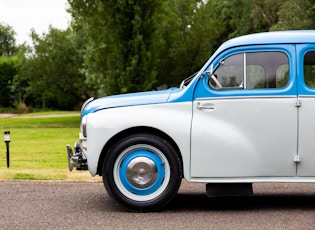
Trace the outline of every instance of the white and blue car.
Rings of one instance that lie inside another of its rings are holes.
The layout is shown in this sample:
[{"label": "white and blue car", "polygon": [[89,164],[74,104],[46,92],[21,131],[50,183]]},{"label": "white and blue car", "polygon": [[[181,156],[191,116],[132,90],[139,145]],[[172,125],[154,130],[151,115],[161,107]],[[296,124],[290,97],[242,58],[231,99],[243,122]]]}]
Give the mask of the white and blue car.
[{"label": "white and blue car", "polygon": [[285,31],[252,34],[232,39],[222,44],[198,73],[182,82],[179,88],[172,88],[168,90],[120,95],[88,100],[82,107],[81,118],[80,141],[72,148],[67,145],[69,169],[88,169],[92,176],[98,175],[102,176],[106,190],[117,202],[129,210],[140,211],[153,211],[161,209],[176,195],[183,178],[190,182],[202,182],[206,184],[206,191],[209,196],[224,195],[253,195],[252,183],[265,182],[315,182],[315,31]]}]

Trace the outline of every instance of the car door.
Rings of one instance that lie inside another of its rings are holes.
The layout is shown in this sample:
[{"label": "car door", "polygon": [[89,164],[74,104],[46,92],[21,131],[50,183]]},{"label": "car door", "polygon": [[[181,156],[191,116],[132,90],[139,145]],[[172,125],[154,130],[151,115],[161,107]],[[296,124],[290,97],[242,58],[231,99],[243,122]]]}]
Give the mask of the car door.
[{"label": "car door", "polygon": [[294,45],[284,45],[286,46],[248,47],[249,52],[227,51],[214,60],[216,67],[213,76],[207,75],[201,79],[196,86],[193,105],[193,115],[191,135],[191,177],[206,178],[271,177],[275,176],[280,177],[296,176],[296,170],[297,138],[297,109],[296,105],[297,99],[296,84],[294,78],[295,68],[293,64],[295,49]]},{"label": "car door", "polygon": [[297,59],[298,84],[298,91],[300,103],[299,112],[299,141],[298,146],[299,158],[299,162],[297,170],[297,176],[315,176],[315,109],[315,44],[301,44],[297,46]]}]

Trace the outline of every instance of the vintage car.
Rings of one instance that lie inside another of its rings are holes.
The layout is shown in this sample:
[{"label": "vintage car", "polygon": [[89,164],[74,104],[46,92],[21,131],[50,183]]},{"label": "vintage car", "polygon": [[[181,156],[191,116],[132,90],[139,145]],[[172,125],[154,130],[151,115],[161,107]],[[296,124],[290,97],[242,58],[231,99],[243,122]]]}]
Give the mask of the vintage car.
[{"label": "vintage car", "polygon": [[313,134],[315,129],[315,31],[284,31],[252,34],[235,38],[223,43],[198,72],[182,82],[179,88],[171,88],[167,90],[119,95],[87,100],[81,108],[80,142],[76,143],[73,149],[67,144],[69,169],[88,169],[92,176],[98,175],[102,176],[106,190],[117,202],[127,209],[137,211],[153,211],[161,209],[176,195],[183,178],[190,182],[206,183],[206,191],[209,196],[253,195],[252,183],[265,182],[315,182],[315,143]]}]

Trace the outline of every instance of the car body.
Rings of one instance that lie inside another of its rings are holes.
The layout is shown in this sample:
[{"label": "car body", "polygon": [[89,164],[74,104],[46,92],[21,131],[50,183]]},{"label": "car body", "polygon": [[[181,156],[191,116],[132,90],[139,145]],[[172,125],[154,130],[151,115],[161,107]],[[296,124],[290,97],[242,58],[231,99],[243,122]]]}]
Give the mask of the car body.
[{"label": "car body", "polygon": [[315,143],[313,136],[315,124],[315,31],[288,31],[259,33],[238,37],[225,42],[218,49],[195,75],[183,81],[180,87],[166,90],[111,96],[87,101],[82,107],[80,141],[75,147],[75,154],[68,145],[69,168],[88,169],[92,176],[102,175],[107,192],[123,206],[131,210],[151,211],[160,209],[174,197],[179,187],[182,177],[191,182],[202,182],[207,184],[207,193],[211,195],[211,188],[215,188],[222,194],[231,194],[239,188],[251,195],[251,184],[258,182],[315,182]]}]

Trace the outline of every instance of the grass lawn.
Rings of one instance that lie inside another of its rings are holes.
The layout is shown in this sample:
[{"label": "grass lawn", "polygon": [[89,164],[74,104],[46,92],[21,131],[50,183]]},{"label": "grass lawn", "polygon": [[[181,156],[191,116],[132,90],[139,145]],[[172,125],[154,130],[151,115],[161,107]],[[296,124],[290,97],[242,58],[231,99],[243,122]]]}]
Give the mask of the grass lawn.
[{"label": "grass lawn", "polygon": [[[10,167],[7,169],[6,160],[6,146],[4,141],[0,147],[0,172],[0,179],[26,180],[81,180],[86,179],[99,181],[100,177],[91,177],[88,171],[75,171],[69,172],[68,167],[66,151],[66,144],[73,146],[74,142],[78,140],[80,118],[77,112],[72,115],[59,117],[59,111],[54,113],[44,114],[42,113],[38,114],[34,113],[29,116],[21,116],[10,118],[0,118],[0,126],[3,132],[9,129],[11,138],[10,147]],[[49,115],[49,117],[44,116]]]}]

